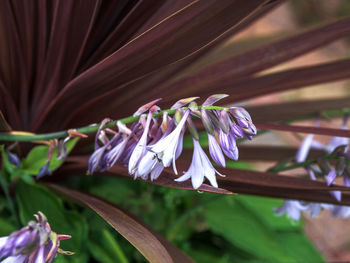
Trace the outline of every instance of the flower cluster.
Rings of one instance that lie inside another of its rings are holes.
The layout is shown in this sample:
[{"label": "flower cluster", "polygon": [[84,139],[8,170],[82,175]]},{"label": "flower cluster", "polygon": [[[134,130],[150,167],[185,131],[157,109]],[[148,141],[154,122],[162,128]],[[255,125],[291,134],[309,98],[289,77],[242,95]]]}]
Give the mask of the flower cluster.
[{"label": "flower cluster", "polygon": [[22,263],[26,262],[39,263],[51,263],[57,253],[64,254],[73,254],[69,252],[59,250],[60,241],[71,237],[67,235],[58,235],[52,231],[48,222],[44,214],[39,211],[35,216],[38,222],[30,221],[28,225],[19,230],[15,231],[10,236],[0,237],[0,259],[4,259],[2,263]]},{"label": "flower cluster", "polygon": [[[339,137],[333,137],[327,145],[325,145],[313,139],[314,135],[309,133],[304,139],[296,155],[296,162],[300,163],[305,161],[311,148],[316,149],[323,150],[332,156],[337,157],[336,164],[332,167],[329,161],[321,158],[318,161],[318,166],[312,165],[305,168],[311,180],[315,180],[319,177],[323,177],[328,185],[332,185],[337,176],[343,176],[343,186],[350,187],[350,167],[348,164],[350,160],[349,143],[349,138]],[[316,203],[293,200],[286,200],[282,206],[275,209],[278,216],[287,213],[290,218],[294,220],[299,220],[300,218],[301,212],[310,212],[311,217],[317,216],[322,209],[332,210],[333,216],[345,218],[350,217],[350,207],[345,206]],[[336,200],[341,201],[341,191],[330,191],[330,193]],[[343,129],[347,129],[348,120],[348,116],[345,116],[343,124],[341,128]],[[316,125],[319,126],[319,121]]]},{"label": "flower cluster", "polygon": [[[103,121],[96,136],[95,149],[89,160],[88,172],[91,174],[97,171],[102,172],[110,168],[118,162],[128,168],[128,173],[136,178],[156,180],[160,175],[164,168],[172,166],[174,174],[178,174],[175,162],[181,154],[183,149],[183,138],[187,128],[193,138],[193,155],[192,162],[188,170],[175,180],[179,182],[191,179],[194,190],[199,188],[206,177],[214,187],[218,187],[216,179],[216,173],[222,176],[214,167],[199,143],[198,134],[192,119],[201,119],[208,135],[209,147],[209,152],[214,162],[225,168],[225,156],[234,160],[238,160],[238,151],[236,139],[245,137],[250,140],[257,131],[248,112],[244,109],[239,107],[215,107],[211,105],[228,95],[211,95],[199,108],[194,101],[195,97],[180,100],[171,107],[171,111],[176,111],[173,117],[166,111],[161,111],[155,104],[158,100],[153,101],[141,107],[133,116],[139,116],[139,121],[128,127],[118,121],[118,132],[110,129],[101,129],[109,120]],[[190,107],[185,107],[188,103]]]}]

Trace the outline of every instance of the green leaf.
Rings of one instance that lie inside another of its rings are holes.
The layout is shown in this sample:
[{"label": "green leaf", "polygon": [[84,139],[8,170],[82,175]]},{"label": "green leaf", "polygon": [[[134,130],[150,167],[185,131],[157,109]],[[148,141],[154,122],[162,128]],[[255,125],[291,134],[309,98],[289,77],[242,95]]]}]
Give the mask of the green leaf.
[{"label": "green leaf", "polygon": [[268,198],[252,196],[244,195],[240,195],[235,197],[236,201],[237,201],[251,211],[252,215],[258,218],[265,224],[270,228],[276,231],[283,230],[301,230],[301,221],[295,221],[290,219],[286,216],[277,216],[273,209],[277,207],[282,205],[283,203],[281,199]]},{"label": "green leaf", "polygon": [[304,262],[317,263],[326,262],[322,255],[318,252],[314,246],[302,233],[294,232],[280,232],[277,237],[280,243],[285,249],[289,256],[294,259],[294,262]]},{"label": "green leaf", "polygon": [[88,246],[89,250],[93,256],[98,262],[109,263],[113,263],[118,262],[123,263],[127,263],[129,262],[125,256],[123,251],[116,240],[110,232],[106,229],[102,229],[98,236],[93,236],[88,242]]},{"label": "green leaf", "polygon": [[322,256],[316,249],[303,233],[300,222],[293,221],[286,217],[276,217],[273,208],[282,204],[282,200],[241,195],[231,198],[226,196],[222,198],[209,203],[206,207],[205,214],[208,226],[215,232],[228,240],[231,244],[240,248],[254,255],[258,258],[257,262],[265,261],[282,262],[325,262]]},{"label": "green leaf", "polygon": [[4,218],[0,217],[0,236],[6,236],[13,232],[13,231],[17,230],[15,226],[11,222],[12,220],[8,218]]},{"label": "green leaf", "polygon": [[289,257],[279,243],[274,233],[271,231],[262,223],[256,218],[245,208],[232,198],[223,198],[210,203],[206,208],[205,215],[207,222],[211,229],[218,234],[223,236],[230,242],[236,246],[260,258],[268,260],[272,262],[288,262]]},{"label": "green leaf", "polygon": [[84,204],[93,210],[103,218],[117,231],[121,234],[141,252],[146,258],[152,262],[192,262],[192,260],[168,241],[152,229],[138,219],[116,206],[90,195],[56,185],[52,184],[48,184],[49,187],[77,202]]},{"label": "green leaf", "polygon": [[41,185],[30,185],[20,181],[17,186],[16,191],[16,199],[18,204],[20,219],[23,225],[26,225],[29,221],[34,220],[33,214],[37,213],[39,211],[43,212],[47,217],[53,231],[59,234],[67,234],[72,236],[72,238],[67,240],[62,241],[61,245],[62,249],[71,251],[76,253],[72,256],[66,256],[64,257],[67,262],[74,263],[87,262],[86,244],[87,234],[87,225],[84,218],[79,213],[65,209],[61,200],[57,196]]},{"label": "green leaf", "polygon": [[[23,170],[33,175],[38,174],[39,171],[42,166],[45,165],[47,158],[48,152],[48,148],[50,147],[43,145],[39,146],[37,146],[33,148],[22,162],[22,170]],[[57,149],[55,149],[53,153],[52,158],[50,162],[50,170],[53,171],[60,167],[62,164],[64,160],[60,159],[58,161],[57,156]],[[78,141],[78,138],[76,138],[69,140],[66,144],[67,154],[71,153],[70,152]]]}]

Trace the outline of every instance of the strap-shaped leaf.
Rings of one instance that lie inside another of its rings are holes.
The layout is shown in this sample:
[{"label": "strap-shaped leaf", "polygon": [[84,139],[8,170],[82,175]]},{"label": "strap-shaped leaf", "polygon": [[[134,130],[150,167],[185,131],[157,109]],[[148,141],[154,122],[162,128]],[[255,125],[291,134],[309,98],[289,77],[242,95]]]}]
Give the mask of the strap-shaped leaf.
[{"label": "strap-shaped leaf", "polygon": [[215,84],[215,79],[220,79],[226,76],[230,78],[235,78],[255,73],[266,69],[306,53],[325,45],[337,39],[344,37],[350,33],[350,19],[348,18],[342,20],[330,23],[283,39],[243,53],[205,68],[194,74],[182,79],[167,87],[167,92],[180,90],[185,87],[193,86],[201,87],[204,83],[209,83],[217,88]]},{"label": "strap-shaped leaf", "polygon": [[285,125],[266,123],[256,123],[256,127],[259,129],[264,130],[273,130],[286,131],[295,132],[306,133],[324,135],[330,136],[345,137],[350,138],[350,130],[338,129],[330,128],[326,128],[310,126],[289,125]]},{"label": "strap-shaped leaf", "polygon": [[144,223],[127,212],[115,205],[91,195],[57,185],[53,184],[48,184],[46,185],[55,191],[68,197],[74,201],[82,204],[88,207],[97,213],[113,227],[117,231],[122,235],[140,251],[140,253],[144,255],[146,259],[153,263],[176,262],[182,263],[193,262],[190,258],[178,249],[168,241]]},{"label": "strap-shaped leaf", "polygon": [[[350,188],[337,185],[328,186],[323,182],[297,177],[286,176],[272,173],[234,169],[222,169],[218,168],[219,172],[226,175],[224,179],[218,178],[219,190],[215,193],[224,194],[234,193],[251,194],[265,196],[303,200],[339,204],[350,204]],[[190,182],[183,182],[181,183],[172,181],[176,178],[170,170],[161,175],[158,180],[149,183],[172,187],[193,190]],[[86,167],[86,161],[87,157],[84,157],[79,160],[71,157],[71,161],[76,160],[76,170],[74,170],[74,164],[66,170],[62,170],[60,175],[64,174],[68,175],[66,171],[77,172],[77,174],[82,173],[82,167]],[[328,192],[332,190],[338,190],[343,191],[344,199],[340,202],[336,201]],[[115,166],[109,172],[133,178],[127,175],[126,168]],[[184,171],[188,169],[188,164],[181,160],[177,160],[177,166],[179,171]],[[210,192],[216,192],[211,187],[204,184],[198,190]]]},{"label": "strap-shaped leaf", "polygon": [[302,100],[295,102],[288,102],[272,104],[264,105],[252,106],[246,107],[247,111],[249,112],[255,122],[268,122],[287,121],[306,116],[314,115],[316,118],[322,112],[328,110],[335,110],[339,109],[348,108],[349,106],[350,97],[342,97],[335,99],[329,99],[307,100]]},{"label": "strap-shaped leaf", "polygon": [[[204,46],[209,44],[222,34],[238,23],[245,17],[269,1],[253,0],[249,1],[241,0],[223,0],[219,1],[211,0],[198,0],[192,2],[188,5],[155,25],[142,34],[131,40],[111,55],[96,65],[90,68],[71,81],[61,90],[59,94],[51,103],[44,113],[38,116],[37,126],[43,121],[48,111],[55,115],[66,116],[76,107],[76,101],[69,99],[78,96],[84,101],[88,101],[119,87],[124,84],[138,79],[167,65],[175,62],[199,50]],[[64,103],[65,107],[60,106]]]},{"label": "strap-shaped leaf", "polygon": [[[60,177],[64,176],[68,174],[85,174],[88,163],[89,156],[71,156],[67,158],[68,165],[67,163],[62,169],[58,171]],[[172,170],[173,169],[166,169],[158,179],[150,182],[157,185],[164,186],[181,189],[194,190],[190,181],[183,182],[175,182],[174,180],[176,177]],[[113,176],[121,176],[125,177],[132,178],[132,176],[128,174],[127,169],[118,165],[116,165],[103,174]],[[207,184],[202,184],[202,186],[195,190],[214,193],[231,195],[235,194],[230,191],[221,188],[217,188]]]},{"label": "strap-shaped leaf", "polygon": [[[158,70],[134,82],[107,93],[95,100],[90,100],[74,110],[64,122],[65,127],[80,126],[77,124],[83,124],[93,121],[97,121],[105,117],[107,112],[110,117],[117,119],[131,114],[132,110],[149,101],[152,100],[160,94],[164,94],[164,87],[168,87],[166,83],[171,82],[182,74],[187,74],[188,68],[199,60],[203,55],[216,48],[233,35],[248,27],[262,16],[271,11],[285,0],[274,0],[253,11],[249,16],[244,18],[241,22],[219,36],[213,41],[199,50],[195,53]],[[171,13],[168,9],[173,10],[179,10],[185,2],[189,2],[189,0],[175,1],[169,0],[153,15],[157,18],[151,21],[160,21],[165,17],[164,14]],[[92,107],[97,110],[90,112],[89,116],[85,115],[86,110]],[[244,13],[240,12],[235,15],[244,17]],[[164,105],[161,101],[160,105],[163,107],[170,107],[170,105]],[[124,107],[126,102],[129,107]],[[150,25],[156,23],[150,21]]]},{"label": "strap-shaped leaf", "polygon": [[[219,89],[222,92],[231,95],[227,100],[231,103],[277,92],[280,92],[303,87],[345,79],[350,78],[350,58],[338,61],[320,64],[313,66],[307,66],[269,74],[258,77],[250,77],[238,80],[234,78],[228,77],[215,81],[214,87],[211,83],[206,84],[200,88],[200,92],[201,96],[208,96]],[[197,92],[194,89],[190,91],[198,95],[199,89]],[[191,96],[191,94],[185,94],[185,96]],[[178,97],[172,97],[172,99],[176,99]],[[184,96],[180,94],[177,96]]]}]

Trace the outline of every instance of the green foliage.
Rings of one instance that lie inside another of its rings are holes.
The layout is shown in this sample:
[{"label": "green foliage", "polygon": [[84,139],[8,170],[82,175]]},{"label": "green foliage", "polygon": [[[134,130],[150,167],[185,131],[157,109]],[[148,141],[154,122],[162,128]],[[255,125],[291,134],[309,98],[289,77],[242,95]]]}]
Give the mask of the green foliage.
[{"label": "green foliage", "polygon": [[[120,205],[126,210],[139,217],[193,258],[197,262],[248,262],[324,262],[323,258],[316,250],[304,234],[301,223],[293,221],[284,216],[278,217],[274,216],[273,208],[281,205],[281,200],[248,196],[220,196],[213,194],[160,187],[140,181],[132,181],[128,179],[105,177],[73,177],[67,182],[70,187],[83,189],[109,201]],[[55,259],[55,263],[86,262],[92,257],[96,262],[145,262],[143,256],[96,214],[85,208],[77,207],[63,201],[56,195],[43,186],[37,184],[28,179],[18,181],[16,187],[16,201],[20,221],[23,226],[33,219],[33,214],[41,210],[48,218],[54,232],[72,235],[72,239],[63,241],[61,245],[62,249],[76,252],[74,256],[60,256]],[[20,168],[16,167],[8,162],[6,152],[2,150],[3,162],[2,177],[17,178],[36,173],[45,162],[48,150],[46,146],[38,146],[31,151],[23,162]],[[9,214],[8,200],[0,197],[0,235],[7,235],[18,228]],[[247,164],[240,162],[228,162],[228,166],[233,168],[250,169]],[[61,163],[54,155],[51,169],[56,169]],[[69,152],[76,142],[74,141],[68,147]]]},{"label": "green foliage", "polygon": [[[41,146],[37,146],[33,148],[22,162],[22,170],[32,175],[36,175],[39,171],[42,166],[45,165],[47,159],[48,151],[48,146],[42,145]],[[57,148],[56,148],[53,153],[49,168],[52,172],[58,168],[62,165],[63,161],[62,159],[57,159]],[[69,140],[66,144],[67,154],[71,153],[70,152],[78,141],[78,138],[76,138]]]},{"label": "green foliage", "polygon": [[[167,188],[148,184],[141,181],[132,181],[127,179],[107,177],[84,178],[84,186],[85,190],[120,205],[128,211],[138,216],[143,220],[165,236],[197,262],[275,262],[299,262],[305,260],[309,262],[324,262],[323,258],[303,233],[301,222],[295,222],[284,216],[276,218],[273,208],[282,204],[281,200],[248,196],[220,196],[213,194]],[[88,241],[89,249],[96,248],[91,254],[99,262],[110,262],[111,258],[119,258],[119,250],[129,261],[144,262],[143,258],[122,238],[105,224],[96,219],[90,220],[95,217],[88,213],[89,225],[95,226],[91,232]],[[71,178],[71,185],[79,184],[80,178]],[[242,164],[241,168],[247,168]]]},{"label": "green foliage", "polygon": [[30,185],[20,181],[17,186],[16,191],[16,198],[19,210],[20,219],[22,224],[26,225],[29,221],[34,219],[33,215],[39,211],[43,212],[47,217],[53,231],[59,234],[68,234],[72,236],[71,239],[62,241],[62,249],[75,252],[75,256],[65,256],[63,262],[82,263],[87,261],[87,247],[86,243],[88,228],[85,218],[77,211],[65,208],[61,199],[44,187],[40,185]]}]

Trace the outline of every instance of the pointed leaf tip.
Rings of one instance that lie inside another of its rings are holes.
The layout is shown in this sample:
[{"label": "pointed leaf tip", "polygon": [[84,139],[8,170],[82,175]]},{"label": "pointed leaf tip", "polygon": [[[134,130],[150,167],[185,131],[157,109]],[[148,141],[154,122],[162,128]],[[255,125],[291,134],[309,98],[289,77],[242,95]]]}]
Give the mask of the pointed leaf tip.
[{"label": "pointed leaf tip", "polygon": [[152,106],[161,100],[161,98],[157,98],[159,99],[156,99],[140,107],[133,115],[134,117],[137,116],[138,116],[149,110]]},{"label": "pointed leaf tip", "polygon": [[173,110],[179,109],[179,108],[183,107],[188,104],[199,98],[200,97],[189,97],[187,98],[181,99],[174,104],[171,108]]},{"label": "pointed leaf tip", "polygon": [[205,101],[202,106],[210,106],[217,102],[218,101],[229,96],[228,94],[216,94],[209,96]]}]

